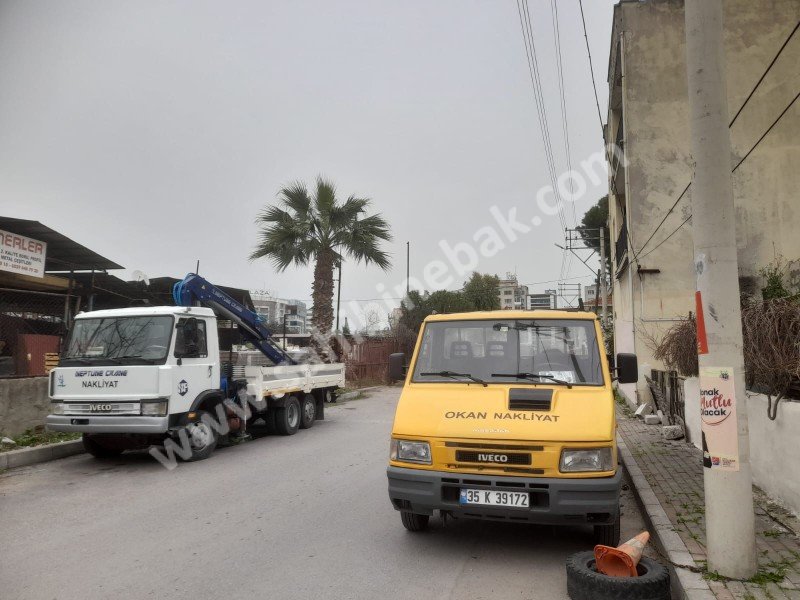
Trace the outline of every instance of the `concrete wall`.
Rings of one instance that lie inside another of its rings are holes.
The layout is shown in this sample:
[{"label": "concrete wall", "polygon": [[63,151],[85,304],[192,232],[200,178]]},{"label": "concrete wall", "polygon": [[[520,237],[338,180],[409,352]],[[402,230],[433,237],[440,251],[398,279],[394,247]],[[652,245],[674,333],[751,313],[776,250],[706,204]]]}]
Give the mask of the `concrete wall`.
[{"label": "concrete wall", "polygon": [[770,495],[780,501],[796,514],[800,516],[800,463],[797,459],[800,442],[800,402],[790,402],[784,401],[780,403],[776,420],[771,422],[767,416],[767,399],[764,395],[747,393],[747,401],[750,437],[751,460],[754,483]]},{"label": "concrete wall", "polygon": [[[653,356],[647,341],[693,310],[695,286],[691,221],[677,230],[681,222],[691,214],[691,187],[642,252],[644,245],[692,177],[692,166],[685,58],[683,1],[677,0],[649,0],[641,2],[623,2],[615,8],[609,80],[611,93],[607,142],[616,140],[618,127],[623,128],[625,166],[615,180],[618,195],[611,193],[609,210],[613,240],[626,221],[630,242],[639,257],[638,264],[629,251],[630,266],[614,284],[616,336],[626,352],[635,349],[640,361],[663,367]],[[791,167],[800,163],[800,119],[795,105],[733,175],[740,273],[744,291],[758,293],[763,283],[757,272],[781,254],[788,260],[800,258],[800,236],[795,234],[800,218],[800,169]],[[726,50],[729,112],[734,115],[800,17],[800,3],[796,0],[726,0],[725,5]],[[732,169],[796,94],[800,44],[792,40],[732,128]],[[636,266],[661,272],[639,274]],[[647,398],[643,382],[639,383],[639,396]],[[677,229],[663,245],[658,245]]]},{"label": "concrete wall", "polygon": [[44,420],[49,411],[48,383],[49,379],[45,377],[34,377],[36,378],[0,379],[0,435],[13,437],[37,426],[44,425]]},{"label": "concrete wall", "polygon": [[[752,471],[754,483],[772,497],[780,501],[796,514],[800,515],[800,462],[796,458],[800,444],[800,402],[782,401],[779,406],[778,415],[775,421],[770,421],[767,416],[767,398],[763,395],[746,392],[747,403]],[[687,378],[684,383],[685,401],[685,410],[687,433],[691,441],[697,448],[701,448],[701,434],[698,378]]]}]

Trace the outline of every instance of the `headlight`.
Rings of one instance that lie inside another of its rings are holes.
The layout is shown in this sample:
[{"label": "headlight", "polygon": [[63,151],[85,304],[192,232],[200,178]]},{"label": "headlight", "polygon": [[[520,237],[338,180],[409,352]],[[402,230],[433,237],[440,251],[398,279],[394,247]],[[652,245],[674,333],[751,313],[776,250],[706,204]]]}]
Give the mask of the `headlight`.
[{"label": "headlight", "polygon": [[390,447],[390,459],[392,460],[425,464],[431,464],[431,457],[430,444],[426,442],[409,441],[392,439]]},{"label": "headlight", "polygon": [[60,402],[58,403],[51,403],[51,414],[58,415],[63,415],[65,412],[65,404]]},{"label": "headlight", "polygon": [[160,400],[156,401],[141,401],[141,410],[140,412],[142,416],[165,416],[167,413],[167,400]]},{"label": "headlight", "polygon": [[612,448],[606,446],[605,448],[587,449],[566,449],[562,451],[559,469],[563,473],[578,472],[600,472],[613,470],[612,459]]}]

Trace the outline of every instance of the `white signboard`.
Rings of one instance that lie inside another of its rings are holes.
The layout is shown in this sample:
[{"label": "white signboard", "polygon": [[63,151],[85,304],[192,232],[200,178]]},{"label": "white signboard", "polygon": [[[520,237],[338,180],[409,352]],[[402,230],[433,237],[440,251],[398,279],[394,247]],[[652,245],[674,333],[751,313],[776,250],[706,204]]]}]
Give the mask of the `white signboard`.
[{"label": "white signboard", "polygon": [[24,236],[0,230],[0,270],[7,271],[19,274],[43,278],[44,274],[47,244]]}]

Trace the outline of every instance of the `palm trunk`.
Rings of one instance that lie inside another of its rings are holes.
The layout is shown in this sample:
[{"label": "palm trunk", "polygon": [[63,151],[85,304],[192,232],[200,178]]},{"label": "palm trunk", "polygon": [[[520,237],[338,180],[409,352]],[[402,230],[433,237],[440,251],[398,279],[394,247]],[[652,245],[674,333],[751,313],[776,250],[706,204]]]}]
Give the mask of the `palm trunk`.
[{"label": "palm trunk", "polygon": [[334,255],[330,250],[318,253],[315,265],[312,296],[313,308],[312,324],[315,330],[322,336],[327,337],[330,333],[334,315],[332,305],[334,289],[333,281]]}]

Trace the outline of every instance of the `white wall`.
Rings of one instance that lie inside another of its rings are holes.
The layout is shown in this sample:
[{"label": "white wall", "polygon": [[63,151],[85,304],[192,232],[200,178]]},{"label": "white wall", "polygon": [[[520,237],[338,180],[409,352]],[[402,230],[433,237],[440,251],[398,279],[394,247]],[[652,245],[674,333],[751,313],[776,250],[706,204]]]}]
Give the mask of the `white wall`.
[{"label": "white wall", "polygon": [[782,401],[779,406],[776,421],[770,421],[767,416],[767,399],[764,395],[748,393],[747,401],[750,437],[751,460],[754,482],[769,495],[777,499],[796,514],[800,515],[800,450],[800,402]]},{"label": "white wall", "polygon": [[[800,463],[797,459],[800,449],[800,402],[781,401],[776,421],[770,421],[767,416],[767,396],[746,392],[750,439],[751,461],[754,483],[772,497],[778,500],[800,516]],[[699,397],[699,378],[687,378],[684,383],[685,417],[688,438],[697,448],[701,448],[701,427]]]}]

